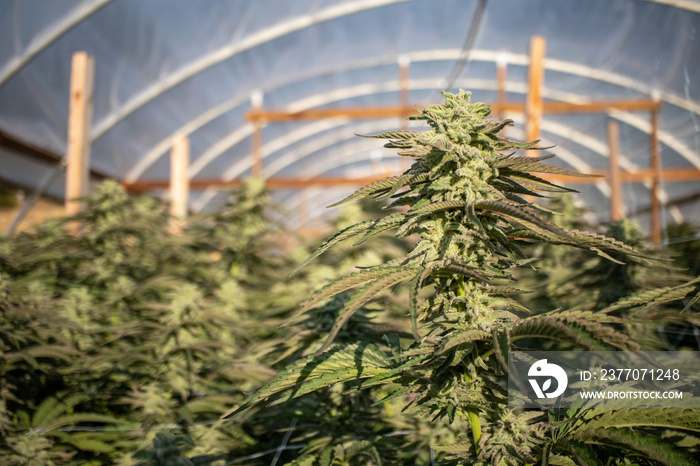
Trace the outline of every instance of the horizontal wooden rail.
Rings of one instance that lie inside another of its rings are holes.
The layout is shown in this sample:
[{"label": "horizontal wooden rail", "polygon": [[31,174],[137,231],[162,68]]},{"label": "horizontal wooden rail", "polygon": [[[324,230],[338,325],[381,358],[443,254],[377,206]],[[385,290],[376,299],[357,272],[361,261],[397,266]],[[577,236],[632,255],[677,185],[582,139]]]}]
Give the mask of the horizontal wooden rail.
[{"label": "horizontal wooden rail", "polygon": [[[342,177],[318,177],[314,178],[292,177],[275,177],[265,180],[266,186],[273,188],[280,188],[295,189],[309,187],[330,187],[359,186],[391,176],[388,172],[380,175],[354,178]],[[676,168],[669,168],[662,171],[661,178],[665,181],[693,181],[700,180],[700,170],[696,169]],[[212,187],[235,187],[240,185],[240,179],[229,180],[202,179],[190,181],[190,189],[200,190]],[[125,188],[131,192],[143,192],[153,189],[167,189],[169,185],[169,180],[154,180],[131,183],[124,183]],[[548,174],[542,174],[542,177],[554,182],[570,185],[595,183],[605,178],[585,178]],[[651,170],[642,170],[635,172],[620,172],[622,182],[635,183],[651,181],[653,174]],[[590,173],[605,177],[608,173],[604,171],[594,171]]]},{"label": "horizontal wooden rail", "polygon": [[[323,187],[361,186],[384,178],[392,174],[385,173],[380,175],[354,178],[342,177],[321,177],[313,178],[291,177],[275,177],[265,180],[266,186],[270,188],[281,188],[296,189],[314,186]],[[230,180],[202,179],[204,180],[190,180],[190,190],[200,190],[212,187],[218,187],[223,188],[240,186],[242,180],[238,179]],[[144,192],[153,189],[167,189],[169,186],[169,180],[157,180],[155,181],[144,181],[132,183],[124,183],[124,187],[131,192]]]},{"label": "horizontal wooden rail", "polygon": [[652,100],[641,99],[639,100],[623,100],[601,101],[594,101],[586,103],[544,102],[544,113],[606,113],[611,110],[628,111],[638,112],[655,110],[661,108],[661,102]]},{"label": "horizontal wooden rail", "polygon": [[[369,119],[399,117],[411,116],[419,111],[415,107],[405,106],[389,106],[387,107],[361,107],[329,108],[298,111],[274,110],[256,110],[246,113],[246,121],[267,123],[317,119],[336,118]],[[623,111],[648,111],[660,108],[661,102],[651,100],[641,99],[637,100],[625,100],[595,101],[584,103],[546,102],[542,105],[545,114],[581,113],[606,113],[613,109]],[[525,113],[525,103],[517,102],[491,103],[494,113],[507,111]]]},{"label": "horizontal wooden rail", "polygon": [[[700,180],[700,170],[696,169],[670,168],[661,171],[661,180],[666,181],[693,181]],[[646,171],[632,172],[621,172],[621,177],[623,182],[640,182],[651,181],[653,176],[653,170],[644,170]]]},{"label": "horizontal wooden rail", "polygon": [[299,111],[295,112],[282,110],[267,110],[251,111],[246,114],[246,120],[251,121],[268,122],[281,122],[290,121],[335,118],[366,119],[389,118],[400,116],[409,116],[419,112],[413,107],[409,107],[392,106],[390,107],[358,107],[336,108],[319,109]]},{"label": "horizontal wooden rail", "polygon": [[[664,203],[667,206],[679,206],[691,203],[700,200],[700,192],[695,192],[695,193],[688,195],[676,198],[669,200]],[[652,207],[653,206],[649,205],[641,208],[631,213],[632,217],[639,215],[648,213],[652,211]]]},{"label": "horizontal wooden rail", "polygon": [[[3,131],[0,129],[0,146],[13,152],[21,154],[40,162],[45,162],[51,164],[64,163],[63,156],[51,151],[32,144]],[[112,177],[95,169],[90,169],[90,175],[95,179],[102,180]]]},{"label": "horizontal wooden rail", "polygon": [[[700,181],[700,170],[696,169],[680,168],[668,168],[661,171],[661,179],[664,181]],[[646,169],[633,172],[629,172],[621,171],[619,174],[620,178],[623,183],[636,183],[651,182],[655,173],[650,169]],[[548,174],[543,174],[542,177],[552,182],[571,184],[588,184],[595,183],[603,178],[574,178],[567,176]],[[598,175],[604,177],[608,176],[608,171],[601,171],[595,170],[588,173]]]}]

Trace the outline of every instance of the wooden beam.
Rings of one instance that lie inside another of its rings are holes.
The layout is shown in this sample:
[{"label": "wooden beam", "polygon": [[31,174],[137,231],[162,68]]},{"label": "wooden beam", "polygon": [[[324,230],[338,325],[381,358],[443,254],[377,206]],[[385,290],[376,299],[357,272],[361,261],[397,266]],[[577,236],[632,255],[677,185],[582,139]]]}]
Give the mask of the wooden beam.
[{"label": "wooden beam", "polygon": [[405,116],[409,116],[417,113],[415,108],[411,107],[349,107],[345,108],[339,108],[307,110],[294,112],[283,110],[251,111],[246,116],[246,121],[279,122],[333,118],[338,118],[342,117],[356,119],[368,119],[391,118]]},{"label": "wooden beam", "polygon": [[[31,184],[19,182],[12,180],[0,175],[0,187],[7,188],[15,190],[21,190],[27,193],[34,193],[36,190],[36,182]],[[52,195],[51,193],[45,192],[41,196],[56,202],[63,204],[65,200],[62,196],[58,195]]]},{"label": "wooden beam", "polygon": [[[496,71],[497,83],[497,111],[498,118],[503,119],[505,118],[506,107],[507,103],[507,92],[506,88],[507,78],[507,62],[504,60],[497,60],[497,67]],[[505,129],[501,131],[504,136]]]},{"label": "wooden beam", "polygon": [[66,202],[66,214],[70,216],[79,213],[83,206],[76,199],[86,196],[88,192],[88,182],[90,147],[90,137],[92,110],[92,96],[94,72],[94,60],[85,52],[75,52],[72,57],[70,91],[67,145]]},{"label": "wooden beam", "polygon": [[[277,123],[295,121],[336,118],[373,119],[409,116],[418,112],[415,107],[409,106],[387,107],[359,107],[329,108],[299,111],[276,110],[256,111],[248,112],[245,117],[248,122],[260,121],[266,123]],[[597,113],[604,114],[614,110],[637,112],[644,111],[650,111],[659,107],[659,103],[651,100],[639,99],[628,100],[594,101],[578,103],[558,102],[543,102],[542,109],[544,114]],[[505,112],[525,113],[527,104],[520,102],[489,103],[496,115]]]},{"label": "wooden beam", "polygon": [[608,122],[608,137],[609,159],[608,181],[611,191],[610,201],[611,219],[613,221],[619,220],[623,217],[622,204],[622,185],[620,173],[619,158],[619,126],[617,122],[610,120]]},{"label": "wooden beam", "polygon": [[656,177],[657,179],[661,177],[668,181],[700,181],[700,170],[696,169],[676,168],[668,168],[670,169],[661,170],[660,174],[655,174],[653,170],[643,170],[636,172],[621,172],[621,178],[623,182],[635,182],[639,183],[652,181]]},{"label": "wooden beam", "polygon": [[258,178],[262,176],[262,124],[259,122],[255,122],[252,137],[252,154],[253,162],[252,166],[251,171],[252,176]]},{"label": "wooden beam", "polygon": [[660,152],[658,136],[659,116],[659,110],[658,108],[651,111],[651,132],[650,136],[651,154],[652,188],[651,186],[651,204],[652,212],[651,219],[652,241],[655,247],[659,248],[661,244],[661,213],[659,193],[662,173],[661,168]]},{"label": "wooden beam", "polygon": [[[696,192],[694,193],[669,200],[666,204],[671,205],[678,206],[691,203],[696,202],[700,200],[700,192]],[[637,215],[649,213],[652,209],[651,205],[638,209],[631,215]]]},{"label": "wooden beam", "polygon": [[[540,128],[544,110],[543,105],[544,65],[546,42],[544,38],[540,36],[532,36],[530,44],[528,80],[528,90],[526,98],[526,141],[530,142],[540,138]],[[528,151],[528,155],[535,155],[537,151]]]},{"label": "wooden beam", "polygon": [[644,99],[633,99],[631,100],[614,100],[594,101],[578,103],[554,102],[547,102],[543,104],[543,111],[547,114],[593,113],[607,113],[613,110],[628,111],[632,112],[651,111],[660,107],[660,103],[656,101]]},{"label": "wooden beam", "polygon": [[[661,171],[661,177],[668,181],[700,181],[700,170],[696,169],[680,168],[669,168]],[[655,175],[653,170],[646,169],[633,172],[620,171],[620,181],[623,183],[641,183],[652,182]],[[599,178],[576,178],[564,176],[547,174],[541,174],[541,177],[553,182],[571,184],[590,184],[601,180]],[[593,170],[588,173],[603,176],[608,175],[607,171]]]},{"label": "wooden beam", "polygon": [[[275,177],[265,180],[266,187],[296,189],[312,186],[325,187],[361,186],[393,175],[388,172],[372,176],[354,178],[340,177],[318,177],[314,178],[292,177]],[[601,181],[608,173],[600,170],[595,170],[590,173],[599,175],[603,178],[584,178],[547,174],[538,175],[554,183],[562,183],[568,185],[591,184]],[[700,170],[696,169],[676,168],[670,168],[662,171],[663,178],[668,181],[700,181]],[[240,185],[240,180],[201,179],[190,181],[190,190],[200,190],[212,187],[235,187]],[[144,192],[155,189],[167,189],[170,181],[164,180],[153,180],[130,183],[124,183],[125,188],[131,192]],[[620,178],[622,183],[640,183],[652,181],[653,174],[651,170],[642,170],[635,172],[620,172]]]},{"label": "wooden beam", "polygon": [[[377,175],[357,178],[337,177],[319,177],[313,178],[291,177],[276,177],[265,179],[266,187],[275,188],[299,189],[311,186],[328,187],[351,186],[361,186],[375,181],[380,180],[392,175],[391,173],[382,173]],[[201,190],[213,187],[218,187],[223,188],[240,186],[241,180],[237,179],[231,180],[210,179],[206,180],[190,180],[190,190]],[[136,193],[149,191],[155,189],[167,189],[170,182],[163,180],[157,180],[155,181],[144,181],[132,183],[124,183],[123,185],[128,191]]]},{"label": "wooden beam", "polygon": [[171,151],[171,158],[170,181],[169,185],[170,191],[170,214],[180,220],[185,220],[188,212],[189,188],[189,177],[188,173],[189,163],[189,138],[183,134],[175,138]]},{"label": "wooden beam", "polygon": [[298,229],[301,229],[307,226],[309,221],[309,206],[308,193],[307,189],[300,189],[298,192],[299,202],[299,206],[298,210],[299,212],[298,216],[299,222]]},{"label": "wooden beam", "polygon": [[[399,108],[410,108],[410,60],[406,55],[399,58]],[[401,118],[401,129],[405,130],[408,126],[408,122],[405,118]]]},{"label": "wooden beam", "polygon": [[[45,162],[51,164],[65,164],[65,160],[64,156],[33,144],[4,131],[0,129],[0,146],[7,149],[40,162]],[[89,167],[89,173],[91,177],[101,180],[111,178],[111,176]]]}]

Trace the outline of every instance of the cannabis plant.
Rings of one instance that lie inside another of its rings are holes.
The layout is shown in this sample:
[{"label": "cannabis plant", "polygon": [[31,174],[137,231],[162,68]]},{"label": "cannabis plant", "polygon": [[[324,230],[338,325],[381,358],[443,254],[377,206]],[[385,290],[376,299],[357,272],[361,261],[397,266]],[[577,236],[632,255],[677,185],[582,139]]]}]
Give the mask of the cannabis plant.
[{"label": "cannabis plant", "polygon": [[[497,134],[512,121],[487,119],[492,109],[484,103],[472,103],[468,92],[455,94],[445,93],[445,105],[431,105],[409,119],[425,121],[431,128],[425,132],[393,131],[370,137],[390,140],[385,147],[398,149],[401,156],[415,159],[406,173],[369,184],[336,205],[368,197],[390,200],[390,213],[378,219],[361,222],[344,229],[323,243],[302,266],[338,243],[353,237],[359,244],[386,230],[396,229],[396,238],[417,237],[414,248],[403,257],[360,269],[321,288],[289,319],[289,323],[340,293],[349,294],[324,343],[317,346],[315,353],[288,366],[229,416],[236,416],[262,401],[276,403],[342,383],[346,392],[381,386],[387,395],[376,403],[403,400],[412,414],[461,425],[470,435],[448,444],[434,444],[433,449],[461,464],[519,465],[536,462],[549,464],[590,464],[604,448],[612,465],[628,451],[644,455],[666,464],[688,464],[688,457],[658,442],[653,427],[698,431],[697,413],[680,411],[660,416],[652,411],[624,417],[627,423],[617,424],[615,415],[563,417],[536,411],[526,413],[509,410],[504,382],[509,351],[526,340],[530,346],[542,339],[558,340],[560,349],[637,350],[640,346],[618,328],[626,319],[607,313],[559,310],[528,316],[529,310],[510,296],[523,292],[513,286],[515,268],[532,265],[536,258],[526,256],[521,247],[524,242],[540,242],[586,249],[616,263],[626,256],[651,264],[659,261],[617,240],[593,233],[558,226],[544,215],[544,208],[524,197],[571,191],[532,173],[587,176],[542,163],[553,155],[534,157],[515,155],[520,150],[538,150],[537,142],[517,143]],[[398,335],[379,343],[362,340],[335,342],[335,338],[350,319],[380,293],[402,282],[410,282],[410,304],[408,308],[414,342]],[[333,448],[318,452],[319,464],[344,461]],[[636,431],[625,429],[636,424],[644,427]]]},{"label": "cannabis plant", "polygon": [[[246,184],[234,193],[220,212],[193,220],[179,235],[172,234],[165,207],[152,197],[130,197],[118,183],[106,181],[86,203],[86,209],[79,216],[47,222],[36,231],[0,240],[0,464],[116,464],[133,464],[132,453],[149,445],[157,431],[166,428],[189,433],[196,441],[192,456],[222,453],[222,444],[243,450],[257,443],[245,433],[246,426],[230,425],[213,432],[210,427],[228,408],[269,379],[275,372],[258,362],[261,358],[252,347],[277,331],[278,318],[271,320],[252,299],[269,286],[265,279],[279,274],[279,254],[268,253],[268,232],[276,229],[265,217],[266,197],[257,184]],[[63,228],[66,222],[82,222],[82,234],[73,236]]]},{"label": "cannabis plant", "polygon": [[195,446],[191,438],[186,435],[181,435],[175,436],[170,434],[158,433],[153,441],[152,449],[146,449],[137,451],[132,457],[141,460],[135,466],[200,466],[209,465],[220,458],[214,455],[200,455],[189,458],[182,455]]},{"label": "cannabis plant", "polygon": [[700,226],[689,222],[667,225],[667,235],[669,239],[669,248],[677,254],[679,265],[687,269],[689,274],[697,276],[700,275]]}]

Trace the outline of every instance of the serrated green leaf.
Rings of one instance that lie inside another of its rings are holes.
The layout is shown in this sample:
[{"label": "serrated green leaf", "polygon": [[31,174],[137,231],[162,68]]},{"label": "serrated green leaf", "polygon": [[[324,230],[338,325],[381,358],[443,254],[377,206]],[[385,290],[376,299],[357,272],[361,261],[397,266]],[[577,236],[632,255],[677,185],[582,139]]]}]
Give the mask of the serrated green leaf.
[{"label": "serrated green leaf", "polygon": [[412,216],[424,215],[438,211],[451,209],[456,208],[462,208],[466,205],[464,201],[443,201],[419,206],[418,205],[407,212],[407,215],[414,215]]},{"label": "serrated green leaf", "polygon": [[600,311],[602,313],[609,313],[621,309],[637,306],[647,308],[655,305],[666,304],[686,298],[689,294],[694,292],[700,285],[700,277],[681,285],[648,290],[646,290],[631,296],[623,298]]},{"label": "serrated green leaf", "polygon": [[441,445],[431,445],[430,447],[435,450],[454,454],[458,454],[473,451],[473,446],[468,443],[451,443],[453,444]]},{"label": "serrated green leaf", "polygon": [[228,419],[241,413],[258,403],[286,391],[291,390],[283,400],[287,400],[323,387],[333,385],[337,383],[372,377],[394,367],[392,361],[380,350],[376,346],[363,342],[355,344],[335,347],[320,355],[314,355],[299,360],[288,366],[274,378],[261,388],[243,405],[222,418]]},{"label": "serrated green leaf", "polygon": [[375,181],[359,189],[349,196],[340,201],[330,205],[329,207],[335,207],[375,194],[389,191],[396,186],[403,186],[416,176],[412,174],[408,174],[409,175],[394,176]]},{"label": "serrated green leaf", "polygon": [[57,398],[52,396],[43,401],[34,414],[32,418],[32,427],[44,426],[53,421],[67,411],[86,399],[86,395],[73,395],[60,400]]},{"label": "serrated green leaf", "polygon": [[499,331],[498,329],[494,329],[492,333],[493,337],[493,344],[494,352],[504,371],[508,373],[509,364],[510,342],[510,336],[507,327]]},{"label": "serrated green leaf", "polygon": [[645,408],[641,409],[627,408],[606,411],[592,419],[580,422],[580,428],[585,429],[611,428],[659,427],[672,429],[687,430],[696,432],[700,432],[700,414],[698,410],[688,409],[660,408]]},{"label": "serrated green leaf", "polygon": [[309,310],[322,301],[343,291],[380,279],[397,272],[406,270],[402,267],[390,266],[377,266],[359,271],[343,277],[335,281],[316,292],[313,296],[303,303],[301,307],[281,325],[287,325],[294,319],[303,313]]},{"label": "serrated green leaf", "polygon": [[67,426],[74,426],[83,423],[119,424],[125,422],[112,416],[93,413],[75,413],[77,414],[64,415],[51,420],[45,420],[41,425],[42,428],[48,431]]},{"label": "serrated green leaf", "polygon": [[476,209],[487,210],[513,219],[517,221],[524,222],[534,225],[562,236],[566,236],[566,232],[552,222],[534,213],[529,212],[519,205],[509,203],[502,201],[480,201],[473,204]]},{"label": "serrated green leaf", "polygon": [[384,231],[394,228],[404,222],[407,216],[402,213],[397,213],[376,220],[373,224],[369,225],[366,232],[361,239],[356,242],[354,246],[360,245],[368,239]]},{"label": "serrated green leaf", "polygon": [[672,446],[659,441],[658,437],[654,435],[648,435],[638,432],[634,432],[622,429],[603,428],[575,431],[572,435],[573,438],[587,444],[600,444],[641,454],[646,458],[664,465],[671,466],[691,466],[694,464],[688,457],[677,451]]},{"label": "serrated green leaf", "polygon": [[298,272],[302,268],[314,259],[334,245],[344,240],[362,233],[374,220],[369,220],[352,225],[344,229],[332,236],[319,246],[314,253],[310,256],[289,275],[292,276]]},{"label": "serrated green leaf", "polygon": [[35,358],[47,358],[60,359],[64,361],[69,362],[73,360],[72,356],[81,356],[81,352],[71,347],[62,345],[40,345],[28,349],[25,352]]},{"label": "serrated green leaf", "polygon": [[624,323],[624,319],[604,320],[607,316],[586,311],[565,311],[563,312],[555,312],[526,318],[516,323],[510,331],[510,339],[514,341],[524,338],[546,338],[573,343],[590,350],[609,350],[613,348],[634,351],[639,350],[639,345],[630,339],[627,335],[616,330],[605,323]]},{"label": "serrated green leaf", "polygon": [[385,289],[405,280],[415,277],[416,271],[411,268],[396,268],[398,269],[367,285],[352,296],[345,306],[332,328],[327,339],[316,354],[320,354],[328,348],[342,327],[352,315],[377,294]]},{"label": "serrated green leaf", "polygon": [[358,136],[363,138],[376,139],[400,139],[405,140],[414,139],[422,134],[421,133],[412,131],[402,130],[400,131],[392,131],[381,133],[377,135],[365,135],[355,134]]},{"label": "serrated green leaf", "polygon": [[517,183],[524,188],[536,191],[540,191],[556,193],[578,192],[574,189],[565,187],[555,184],[540,177],[525,172],[517,171],[509,171],[504,169],[503,171],[499,176],[500,179],[509,178],[517,178]]},{"label": "serrated green leaf", "polygon": [[620,253],[624,255],[632,256],[646,263],[660,266],[666,268],[678,270],[678,268],[666,263],[665,259],[656,258],[643,253],[618,240],[594,233],[572,229],[565,229],[566,233],[571,239],[571,244],[580,247],[585,247],[615,262],[621,263],[601,251]]},{"label": "serrated green leaf", "polygon": [[530,157],[526,156],[512,157],[503,160],[496,164],[496,166],[506,168],[510,171],[519,171],[545,173],[557,174],[575,177],[599,177],[602,175],[586,174],[574,171],[540,163],[542,161],[553,157],[555,155],[551,154],[540,157]]},{"label": "serrated green leaf", "polygon": [[92,452],[109,454],[115,451],[114,447],[102,441],[92,438],[86,438],[82,436],[71,435],[66,437],[66,442],[71,444],[80,450],[87,452]]},{"label": "serrated green leaf", "polygon": [[469,329],[463,331],[455,332],[445,339],[440,348],[436,350],[436,354],[442,354],[461,344],[481,340],[488,340],[491,336],[488,332],[477,329]]}]

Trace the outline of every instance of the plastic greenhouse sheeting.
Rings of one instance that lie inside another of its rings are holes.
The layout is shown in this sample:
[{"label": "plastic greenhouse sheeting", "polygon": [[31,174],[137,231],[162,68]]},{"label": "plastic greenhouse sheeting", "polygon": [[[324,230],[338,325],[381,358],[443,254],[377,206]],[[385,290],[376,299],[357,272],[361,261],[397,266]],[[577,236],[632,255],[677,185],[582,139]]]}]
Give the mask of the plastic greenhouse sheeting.
[{"label": "plastic greenhouse sheeting", "polygon": [[[168,153],[175,134],[190,136],[190,178],[231,180],[251,175],[252,124],[245,120],[254,93],[262,92],[264,109],[303,109],[351,106],[395,106],[400,102],[399,61],[410,62],[410,102],[418,106],[439,101],[442,88],[473,90],[473,100],[496,102],[496,64],[507,63],[507,100],[523,102],[527,91],[528,50],[531,37],[539,34],[547,40],[543,98],[563,102],[654,98],[662,101],[659,135],[663,167],[700,169],[700,1],[589,0],[345,0],[207,0],[93,0],[53,2],[42,0],[7,0],[0,3],[0,130],[48,150],[65,154],[71,54],[82,49],[95,57],[95,73],[91,168],[126,182],[168,179],[170,167]],[[353,133],[373,133],[400,127],[399,119],[370,120],[328,119],[269,124],[263,131],[263,176],[365,176],[378,171],[399,170],[398,158],[372,140],[357,139]],[[545,115],[541,126],[543,143],[556,144],[557,164],[581,170],[607,168],[606,126],[609,117],[620,123],[621,168],[630,171],[649,168],[650,113],[613,111],[609,114]],[[0,179],[33,188],[53,167],[1,148]],[[580,187],[587,204],[603,219],[607,218],[609,189],[603,182]],[[312,218],[350,189],[313,189],[308,193]],[[630,213],[649,205],[649,186],[628,184],[623,187],[626,210]],[[700,192],[700,182],[662,183],[662,199],[672,199]],[[697,203],[663,209],[666,219],[700,220]],[[208,190],[191,193],[190,205],[195,211],[216,205],[217,193]],[[524,139],[525,117],[513,113],[516,126],[508,129],[510,137]],[[299,201],[293,191],[279,191],[276,197],[293,211]],[[63,175],[57,176],[47,193],[63,197]]]}]

